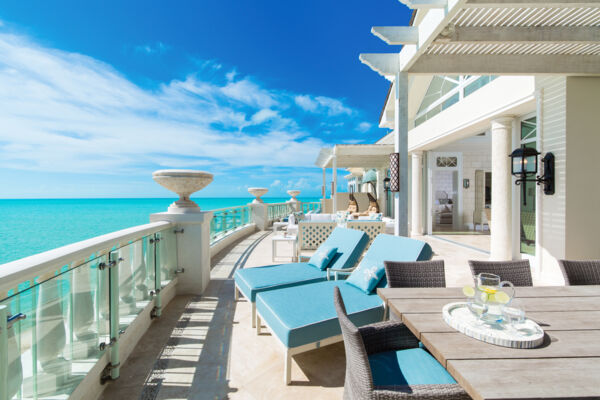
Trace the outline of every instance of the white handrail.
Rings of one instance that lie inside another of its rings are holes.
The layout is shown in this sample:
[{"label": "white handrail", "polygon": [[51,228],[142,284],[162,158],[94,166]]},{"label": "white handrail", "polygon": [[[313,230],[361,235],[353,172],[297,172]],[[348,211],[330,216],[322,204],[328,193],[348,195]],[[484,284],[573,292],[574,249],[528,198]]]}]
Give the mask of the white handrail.
[{"label": "white handrail", "polygon": [[165,221],[151,223],[137,226],[117,231],[78,242],[0,265],[0,299],[2,299],[2,294],[20,284],[36,277],[50,273],[65,265],[84,260],[92,254],[104,250],[111,249],[113,246],[126,243],[160,231],[174,225],[173,223]]}]

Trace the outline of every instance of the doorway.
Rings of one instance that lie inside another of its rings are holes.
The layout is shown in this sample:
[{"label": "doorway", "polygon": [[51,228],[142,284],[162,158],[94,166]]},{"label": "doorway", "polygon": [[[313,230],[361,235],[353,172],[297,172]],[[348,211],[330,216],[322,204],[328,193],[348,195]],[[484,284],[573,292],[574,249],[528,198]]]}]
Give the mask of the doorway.
[{"label": "doorway", "polygon": [[429,234],[443,233],[460,231],[463,229],[462,218],[462,192],[461,188],[462,178],[462,153],[457,152],[455,153],[433,153],[429,160],[429,171],[428,182],[429,188],[428,211],[428,223],[427,230]]}]

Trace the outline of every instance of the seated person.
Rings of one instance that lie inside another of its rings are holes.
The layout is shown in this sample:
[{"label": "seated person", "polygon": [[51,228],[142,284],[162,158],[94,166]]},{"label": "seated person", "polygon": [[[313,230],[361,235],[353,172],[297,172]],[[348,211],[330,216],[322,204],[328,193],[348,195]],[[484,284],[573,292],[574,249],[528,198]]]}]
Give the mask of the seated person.
[{"label": "seated person", "polygon": [[359,215],[359,211],[358,204],[353,194],[351,192],[349,195],[349,203],[348,208],[346,212],[353,217]]},{"label": "seated person", "polygon": [[369,193],[367,193],[367,195],[369,199],[369,206],[366,211],[354,214],[353,213],[353,217],[364,216],[369,216],[374,213],[379,215],[380,211],[377,201],[375,197]]}]

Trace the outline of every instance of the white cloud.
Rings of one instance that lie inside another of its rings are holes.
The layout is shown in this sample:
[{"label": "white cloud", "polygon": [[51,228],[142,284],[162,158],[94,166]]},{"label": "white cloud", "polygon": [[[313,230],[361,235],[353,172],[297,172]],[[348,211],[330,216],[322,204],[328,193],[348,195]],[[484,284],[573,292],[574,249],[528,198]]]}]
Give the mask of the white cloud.
[{"label": "white cloud", "polygon": [[230,82],[220,89],[224,94],[230,98],[241,102],[249,106],[265,108],[272,107],[278,104],[273,94],[267,90],[263,89],[255,83],[247,79],[243,79],[236,82]]},{"label": "white cloud", "polygon": [[161,54],[165,52],[169,49],[169,46],[159,41],[159,42],[145,44],[136,46],[134,49],[136,52],[150,55],[155,54]]},{"label": "white cloud", "polygon": [[356,129],[358,131],[364,133],[370,130],[372,126],[372,124],[366,121],[364,122],[359,123]]},{"label": "white cloud", "polygon": [[275,188],[276,187],[280,187],[282,184],[281,180],[277,179],[275,181],[274,180],[270,186]]},{"label": "white cloud", "polygon": [[300,107],[306,111],[314,112],[316,111],[318,107],[318,103],[311,98],[310,96],[304,95],[299,95],[294,98],[296,104]]},{"label": "white cloud", "polygon": [[294,98],[295,103],[304,110],[313,113],[318,113],[330,116],[336,116],[345,115],[350,116],[354,114],[354,111],[350,108],[344,105],[342,101],[330,97],[320,96],[299,95]]},{"label": "white cloud", "polygon": [[[83,55],[42,47],[22,36],[0,32],[0,163],[0,167],[39,171],[120,174],[145,171],[158,167],[198,167],[215,172],[229,168],[262,166],[285,167],[312,167],[319,150],[325,143],[309,134],[311,130],[298,124],[294,118],[292,105],[305,97],[328,115],[348,115],[355,112],[334,99],[269,90],[247,77],[235,80],[238,72],[221,73],[219,78],[211,80],[203,79],[201,72],[191,74],[182,80],[172,80],[152,90],[144,89],[134,84],[109,65]],[[218,72],[221,64],[209,62],[203,66]],[[298,188],[306,183],[297,181]]]},{"label": "white cloud", "polygon": [[257,112],[251,117],[251,120],[253,124],[261,124],[278,116],[278,114],[276,111],[269,109],[262,109]]}]

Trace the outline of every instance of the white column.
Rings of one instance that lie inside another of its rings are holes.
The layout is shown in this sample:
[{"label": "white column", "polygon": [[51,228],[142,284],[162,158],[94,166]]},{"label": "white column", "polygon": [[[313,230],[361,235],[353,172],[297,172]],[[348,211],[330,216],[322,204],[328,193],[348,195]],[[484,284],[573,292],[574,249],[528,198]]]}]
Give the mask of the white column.
[{"label": "white column", "polygon": [[326,199],[326,168],[322,168],[323,178],[322,195],[322,199]]},{"label": "white column", "polygon": [[422,151],[416,151],[411,154],[412,166],[411,171],[412,173],[411,186],[411,236],[423,235],[422,222]]},{"label": "white column", "polygon": [[333,202],[332,200],[333,206],[333,213],[337,213],[337,162],[337,158],[335,152],[335,147],[334,149],[334,153],[332,163],[333,172],[332,170],[333,181],[332,194]]},{"label": "white column", "polygon": [[490,259],[499,261],[512,259],[512,198],[510,153],[511,151],[513,117],[502,117],[492,121],[491,127],[492,145],[492,196],[491,213],[492,217],[491,226],[491,254]]},{"label": "white column", "polygon": [[400,192],[395,193],[394,203],[395,213],[395,235],[400,236],[408,236],[408,132],[408,74],[404,72],[400,72],[396,75],[395,84],[395,96],[394,100],[395,114],[395,123],[394,136],[395,152],[400,153],[399,168]]}]

